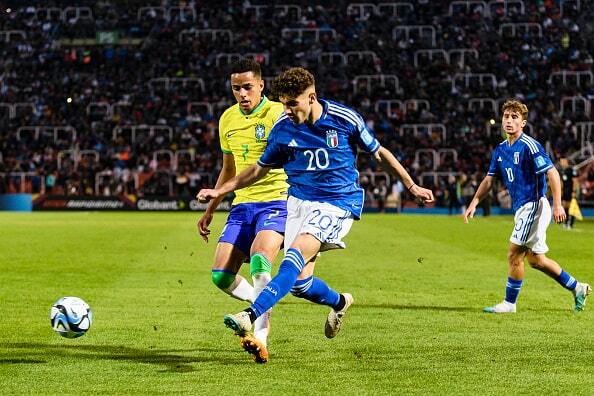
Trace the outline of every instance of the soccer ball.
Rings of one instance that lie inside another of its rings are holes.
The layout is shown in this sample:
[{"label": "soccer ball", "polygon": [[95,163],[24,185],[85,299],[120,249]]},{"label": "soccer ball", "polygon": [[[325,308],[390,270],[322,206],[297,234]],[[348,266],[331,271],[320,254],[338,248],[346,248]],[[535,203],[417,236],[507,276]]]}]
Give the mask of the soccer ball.
[{"label": "soccer ball", "polygon": [[67,338],[76,338],[86,334],[92,323],[93,314],[88,304],[78,297],[62,297],[52,305],[50,313],[50,321],[53,329],[60,335]]}]

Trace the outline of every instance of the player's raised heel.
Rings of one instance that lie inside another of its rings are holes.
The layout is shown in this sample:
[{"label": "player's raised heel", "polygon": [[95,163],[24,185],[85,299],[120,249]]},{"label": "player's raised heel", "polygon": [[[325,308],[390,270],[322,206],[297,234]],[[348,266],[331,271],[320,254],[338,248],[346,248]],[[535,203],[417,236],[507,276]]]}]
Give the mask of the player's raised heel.
[{"label": "player's raised heel", "polygon": [[513,304],[506,301],[502,301],[501,303],[497,304],[494,306],[484,308],[483,311],[487,313],[515,313],[516,311],[516,304]]},{"label": "player's raised heel", "polygon": [[574,308],[576,312],[583,311],[588,296],[591,292],[591,288],[589,284],[583,283],[578,283],[575,290],[575,308]]},{"label": "player's raised heel", "polygon": [[250,334],[248,334],[241,339],[240,343],[243,349],[251,355],[256,363],[267,363],[269,359],[269,355],[265,344]]},{"label": "player's raised heel", "polygon": [[224,322],[225,326],[233,330],[237,336],[243,337],[251,330],[252,324],[248,313],[244,311],[234,314],[228,314],[224,316]]},{"label": "player's raised heel", "polygon": [[328,338],[333,338],[337,335],[341,328],[344,316],[349,307],[355,302],[351,294],[347,293],[341,293],[344,297],[345,301],[345,306],[339,311],[335,311],[333,308],[328,315],[325,325],[325,336]]}]

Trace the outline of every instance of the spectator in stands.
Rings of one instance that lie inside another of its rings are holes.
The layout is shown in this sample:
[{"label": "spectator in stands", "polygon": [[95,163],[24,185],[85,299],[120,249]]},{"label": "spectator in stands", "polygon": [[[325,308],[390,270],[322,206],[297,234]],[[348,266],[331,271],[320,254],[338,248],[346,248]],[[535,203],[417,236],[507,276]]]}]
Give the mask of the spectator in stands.
[{"label": "spectator in stands", "polygon": [[[587,72],[592,70],[594,45],[588,25],[594,18],[594,2],[564,2],[563,19],[555,2],[525,2],[525,11],[510,3],[504,8],[493,2],[491,14],[476,8],[466,11],[458,9],[450,16],[448,2],[423,2],[405,15],[346,15],[349,2],[341,0],[312,7],[300,7],[301,16],[276,12],[273,4],[258,17],[248,1],[240,4],[230,13],[226,3],[198,7],[192,2],[187,3],[188,13],[173,12],[168,19],[160,13],[181,3],[165,0],[136,19],[139,9],[138,2],[106,0],[88,3],[91,13],[80,18],[47,19],[42,12],[49,7],[65,8],[73,3],[63,0],[44,2],[25,0],[11,3],[12,12],[0,18],[0,31],[15,31],[0,48],[0,172],[30,171],[45,177],[49,165],[58,170],[61,178],[80,178],[79,195],[95,188],[95,174],[110,171],[119,187],[110,192],[130,190],[114,170],[118,166],[136,173],[143,157],[151,158],[154,151],[196,148],[191,166],[205,180],[215,178],[222,165],[217,145],[215,120],[231,103],[227,97],[222,65],[240,54],[250,53],[266,64],[271,76],[290,65],[302,64],[322,77],[319,89],[339,101],[356,106],[367,120],[372,120],[376,134],[409,167],[417,149],[453,148],[460,157],[434,165],[421,162],[414,173],[459,171],[469,176],[486,167],[486,155],[499,138],[495,126],[486,128],[489,120],[497,118],[497,104],[478,109],[471,102],[472,98],[523,97],[531,107],[530,134],[549,146],[555,157],[565,156],[581,148],[581,142],[575,139],[577,123],[592,120],[584,110],[566,108],[561,117],[561,98],[594,96],[594,86],[587,76],[579,82],[552,78],[554,71]],[[63,150],[95,150],[101,159],[77,175],[57,169],[57,160]],[[17,135],[18,128],[32,126],[72,126],[78,134],[54,139],[54,130],[40,131],[37,140],[26,130]],[[73,39],[94,39],[98,31],[117,30],[119,41],[113,45],[85,47]],[[446,126],[445,138],[434,130],[420,135],[404,132],[404,124],[437,122]],[[437,34],[400,36],[393,40],[394,26],[434,25]],[[281,33],[283,28],[327,27],[335,30],[319,37]],[[495,85],[456,80],[457,73],[491,73],[495,78]],[[133,139],[131,128],[144,124],[171,128],[171,133],[143,136],[139,131]],[[506,30],[502,23],[537,22],[542,33]],[[429,59],[417,51],[428,48],[445,51],[448,56]],[[353,53],[346,59],[319,60],[330,52]],[[129,158],[119,162],[112,156],[129,145]],[[402,106],[378,107],[378,100],[399,100]],[[367,81],[356,76],[382,75],[385,80]],[[257,30],[249,29],[251,23],[265,21]],[[429,100],[428,109],[414,100]],[[30,159],[32,153],[41,154],[41,160]],[[471,50],[465,55],[456,54],[459,49]],[[68,182],[60,179],[55,190]],[[207,29],[222,29],[223,33],[213,33]],[[280,38],[273,46],[269,37]],[[583,197],[592,194],[589,186]],[[143,185],[135,182],[134,190]],[[393,74],[397,79],[384,78]]]},{"label": "spectator in stands", "polygon": [[569,209],[571,200],[576,198],[576,194],[579,187],[579,183],[577,177],[577,173],[575,169],[569,165],[569,162],[567,158],[563,157],[559,161],[562,186],[562,203],[568,217],[565,219],[564,226],[567,229],[572,229],[575,221],[575,216],[569,214]]},{"label": "spectator in stands", "polygon": [[453,213],[458,214],[460,213],[461,203],[461,184],[457,177],[451,174],[448,178],[447,192],[448,212],[451,216]]},{"label": "spectator in stands", "polygon": [[386,179],[380,179],[378,184],[374,187],[373,191],[373,195],[375,203],[380,213],[384,213],[385,211],[386,202],[388,191],[386,184]]}]

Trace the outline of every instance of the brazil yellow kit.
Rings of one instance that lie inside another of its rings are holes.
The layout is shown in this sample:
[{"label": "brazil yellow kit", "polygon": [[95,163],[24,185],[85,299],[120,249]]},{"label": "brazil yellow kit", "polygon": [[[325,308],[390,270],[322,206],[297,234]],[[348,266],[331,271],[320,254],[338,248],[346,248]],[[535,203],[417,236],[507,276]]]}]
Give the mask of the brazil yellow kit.
[{"label": "brazil yellow kit", "polygon": [[[261,103],[249,114],[244,114],[240,109],[238,103],[230,107],[224,112],[219,121],[219,136],[222,152],[228,154],[233,154],[237,174],[257,162],[266,147],[268,136],[275,122],[283,111],[283,105],[263,97]],[[235,191],[236,197],[233,204],[256,202],[265,202],[281,200],[286,200],[288,186],[286,182],[286,175],[282,169],[272,169],[268,174],[252,185]]]}]

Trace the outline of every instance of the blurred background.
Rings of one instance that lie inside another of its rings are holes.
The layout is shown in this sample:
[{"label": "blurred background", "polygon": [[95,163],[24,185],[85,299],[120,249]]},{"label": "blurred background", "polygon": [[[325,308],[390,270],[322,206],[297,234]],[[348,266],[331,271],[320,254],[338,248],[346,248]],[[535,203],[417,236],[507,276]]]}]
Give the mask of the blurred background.
[{"label": "blurred background", "polygon": [[[345,103],[359,111],[383,145],[393,152],[420,185],[434,189],[437,207],[444,213],[458,214],[470,199],[488,167],[491,149],[503,139],[500,123],[500,106],[506,98],[515,97],[526,103],[530,111],[526,132],[541,142],[561,172],[570,167],[575,174],[568,179],[582,208],[594,207],[594,123],[592,119],[594,96],[594,2],[581,0],[436,1],[422,0],[356,3],[351,1],[133,1],[40,1],[0,1],[0,194],[32,194],[34,208],[59,208],[69,202],[122,202],[121,208],[137,208],[142,199],[144,209],[201,209],[192,198],[200,188],[214,185],[223,160],[218,141],[218,118],[234,101],[228,82],[228,65],[244,56],[260,61],[267,87],[278,73],[291,66],[304,66],[315,74],[319,96]],[[361,185],[366,189],[366,208],[388,212],[416,206],[401,184],[382,171],[367,154],[358,157]],[[509,210],[512,202],[504,188],[497,188],[483,206],[483,212]]]}]

